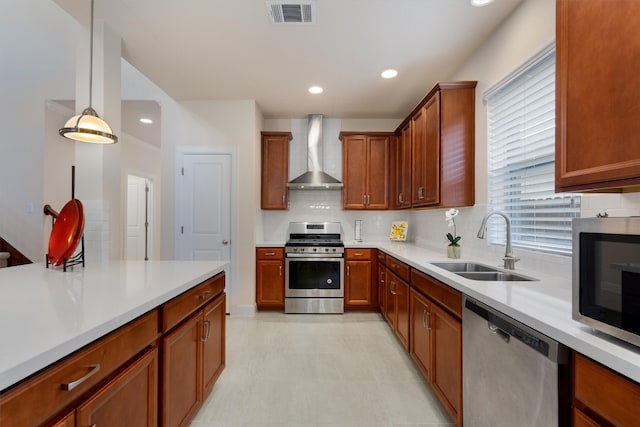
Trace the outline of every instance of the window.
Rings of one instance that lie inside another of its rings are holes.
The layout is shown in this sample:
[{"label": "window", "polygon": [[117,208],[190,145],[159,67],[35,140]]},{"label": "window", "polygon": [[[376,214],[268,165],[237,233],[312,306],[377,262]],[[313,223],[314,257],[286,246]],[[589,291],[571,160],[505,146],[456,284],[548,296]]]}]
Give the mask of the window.
[{"label": "window", "polygon": [[[572,236],[570,220],[580,214],[580,195],[568,193],[555,193],[555,47],[550,46],[484,94],[488,112],[488,128],[489,204],[492,209],[502,210],[510,217],[512,240],[514,246],[561,254],[571,254]],[[504,244],[506,237],[506,225],[504,221],[492,219],[489,224],[488,238],[491,243]]]}]

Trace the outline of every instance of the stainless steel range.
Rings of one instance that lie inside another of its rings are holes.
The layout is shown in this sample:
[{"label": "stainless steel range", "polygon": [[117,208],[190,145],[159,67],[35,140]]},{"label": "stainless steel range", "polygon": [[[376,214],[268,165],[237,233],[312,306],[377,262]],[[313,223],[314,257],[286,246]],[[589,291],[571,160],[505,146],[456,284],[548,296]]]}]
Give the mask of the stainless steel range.
[{"label": "stainless steel range", "polygon": [[285,246],[285,313],[344,313],[344,245],[341,238],[341,224],[336,222],[293,222],[289,224],[288,240]]}]

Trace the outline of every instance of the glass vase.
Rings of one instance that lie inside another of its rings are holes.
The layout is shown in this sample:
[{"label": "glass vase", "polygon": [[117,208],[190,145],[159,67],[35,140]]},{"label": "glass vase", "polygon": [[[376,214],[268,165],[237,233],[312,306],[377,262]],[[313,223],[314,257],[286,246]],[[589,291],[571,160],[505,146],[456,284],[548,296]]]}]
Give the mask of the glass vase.
[{"label": "glass vase", "polygon": [[459,246],[453,246],[449,245],[448,247],[447,245],[447,256],[448,258],[459,259],[461,255],[461,247]]}]

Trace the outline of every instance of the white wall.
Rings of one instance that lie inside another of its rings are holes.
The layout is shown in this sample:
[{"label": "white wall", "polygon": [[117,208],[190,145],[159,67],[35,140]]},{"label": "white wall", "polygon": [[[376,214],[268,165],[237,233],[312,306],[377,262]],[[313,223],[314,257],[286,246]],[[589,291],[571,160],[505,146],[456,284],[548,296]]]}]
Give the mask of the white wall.
[{"label": "white wall", "polygon": [[[0,102],[2,113],[0,117],[0,127],[2,134],[0,141],[0,235],[35,262],[44,260],[43,234],[45,221],[42,212],[43,205],[52,199],[44,192],[44,181],[52,176],[44,176],[47,169],[49,173],[54,165],[45,155],[45,140],[63,139],[56,134],[50,135],[51,129],[55,124],[47,123],[47,111],[46,100],[51,99],[69,99],[73,97],[75,85],[75,41],[77,23],[50,0],[26,0],[18,2],[4,2],[0,9],[0,50],[2,57],[0,64]],[[48,191],[54,188],[71,188],[68,180],[48,182]],[[71,47],[64,50],[61,46]]]},{"label": "white wall", "polygon": [[178,107],[182,109],[172,121],[171,129],[165,129],[165,121],[163,117],[162,163],[163,198],[162,203],[163,226],[162,231],[163,240],[162,253],[164,258],[171,258],[175,249],[175,166],[177,149],[187,153],[191,147],[197,153],[208,147],[232,147],[235,151],[236,162],[233,173],[237,186],[232,197],[236,202],[237,212],[232,218],[236,238],[232,240],[232,259],[236,260],[236,283],[235,292],[232,296],[232,311],[250,314],[255,308],[255,230],[259,175],[258,159],[259,153],[259,126],[262,122],[261,114],[253,100],[238,100],[236,101],[189,101],[181,102]]}]

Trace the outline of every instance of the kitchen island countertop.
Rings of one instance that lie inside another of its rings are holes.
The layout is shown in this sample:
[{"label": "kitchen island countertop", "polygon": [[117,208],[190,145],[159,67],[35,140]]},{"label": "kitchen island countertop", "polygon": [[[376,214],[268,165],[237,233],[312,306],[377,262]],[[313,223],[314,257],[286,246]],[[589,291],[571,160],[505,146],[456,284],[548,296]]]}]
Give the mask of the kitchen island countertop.
[{"label": "kitchen island countertop", "polygon": [[0,392],[41,369],[75,351],[224,270],[230,266],[228,262],[208,261],[112,261],[107,263],[79,268],[64,272],[60,269],[46,268],[44,264],[32,264],[0,269],[0,360]]}]

